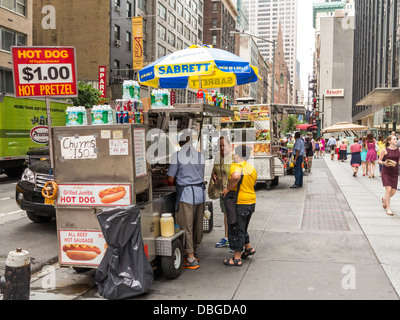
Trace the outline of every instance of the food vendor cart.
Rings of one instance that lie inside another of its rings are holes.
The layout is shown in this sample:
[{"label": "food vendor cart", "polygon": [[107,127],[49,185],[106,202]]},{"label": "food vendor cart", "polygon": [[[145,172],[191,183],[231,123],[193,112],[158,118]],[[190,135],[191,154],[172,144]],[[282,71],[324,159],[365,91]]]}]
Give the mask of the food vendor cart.
[{"label": "food vendor cart", "polygon": [[[58,190],[55,203],[59,250],[59,263],[61,267],[90,268],[97,268],[103,257],[107,246],[96,215],[105,208],[136,205],[141,207],[141,229],[146,255],[153,266],[161,265],[164,275],[168,278],[177,278],[180,274],[183,256],[184,231],[177,231],[172,238],[161,238],[160,225],[161,213],[175,213],[174,206],[176,199],[175,187],[166,184],[166,175],[169,165],[169,157],[175,150],[169,150],[165,157],[147,157],[153,135],[158,134],[161,130],[149,131],[153,129],[163,129],[169,139],[168,131],[171,120],[179,132],[183,129],[190,128],[203,122],[204,118],[233,115],[232,111],[212,106],[200,104],[176,106],[172,108],[149,110],[146,124],[91,125],[76,127],[56,127],[51,129],[51,136],[53,140],[54,172],[56,186]],[[93,248],[96,254],[84,255],[74,255],[69,252],[70,247]]]},{"label": "food vendor cart", "polygon": [[250,147],[252,151],[250,161],[254,166],[257,172],[258,177],[257,182],[266,184],[268,190],[273,186],[278,186],[280,177],[285,175],[285,165],[280,154],[280,147],[278,121],[278,115],[284,113],[284,110],[267,104],[251,104],[247,103],[242,105],[236,105],[231,108],[234,113],[234,117],[225,117],[221,119],[221,124],[222,130],[230,139],[234,148],[239,145],[244,144]]}]

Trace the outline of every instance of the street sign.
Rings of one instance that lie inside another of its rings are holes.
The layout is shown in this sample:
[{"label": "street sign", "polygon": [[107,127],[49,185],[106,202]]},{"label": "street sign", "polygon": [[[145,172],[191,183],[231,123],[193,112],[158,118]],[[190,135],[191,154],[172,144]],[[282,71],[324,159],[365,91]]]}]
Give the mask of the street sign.
[{"label": "street sign", "polygon": [[28,97],[56,97],[60,98],[75,97],[78,95],[77,83],[76,62],[75,48],[71,47],[19,47],[12,47],[13,69],[15,93],[17,98]]}]

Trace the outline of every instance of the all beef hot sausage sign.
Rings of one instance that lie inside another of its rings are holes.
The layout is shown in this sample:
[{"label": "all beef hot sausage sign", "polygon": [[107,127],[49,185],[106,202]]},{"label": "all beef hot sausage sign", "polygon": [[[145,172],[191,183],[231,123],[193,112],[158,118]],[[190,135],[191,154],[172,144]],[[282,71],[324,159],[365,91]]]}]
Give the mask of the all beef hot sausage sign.
[{"label": "all beef hot sausage sign", "polygon": [[71,47],[12,47],[15,93],[17,98],[28,97],[73,97],[78,96],[76,68],[76,59],[75,48]]}]

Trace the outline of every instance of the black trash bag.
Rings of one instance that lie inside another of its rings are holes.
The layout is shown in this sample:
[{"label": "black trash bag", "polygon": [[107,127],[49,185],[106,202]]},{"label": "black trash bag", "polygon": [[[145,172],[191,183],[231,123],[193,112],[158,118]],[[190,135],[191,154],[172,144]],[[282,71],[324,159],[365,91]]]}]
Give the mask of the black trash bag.
[{"label": "black trash bag", "polygon": [[98,288],[100,295],[107,299],[111,299],[115,300],[131,298],[150,291],[154,277],[152,269],[144,250],[144,246],[141,234],[141,219],[140,208],[135,206],[130,206],[126,207],[119,207],[100,211],[97,215],[98,220],[101,226],[104,237],[108,246],[105,254],[95,274],[95,282]]}]

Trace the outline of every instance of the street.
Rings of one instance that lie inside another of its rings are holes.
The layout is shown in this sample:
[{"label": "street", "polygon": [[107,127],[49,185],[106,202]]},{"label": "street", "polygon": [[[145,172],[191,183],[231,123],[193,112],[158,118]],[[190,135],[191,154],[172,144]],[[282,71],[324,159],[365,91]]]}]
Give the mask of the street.
[{"label": "street", "polygon": [[32,273],[39,271],[45,263],[53,261],[52,259],[57,256],[57,243],[56,224],[54,220],[49,223],[41,224],[36,224],[29,220],[25,212],[18,207],[15,200],[15,187],[18,180],[9,178],[5,175],[0,175],[0,268],[0,274],[4,274],[5,262],[9,252],[19,247],[30,252],[32,263],[31,262]]},{"label": "street", "polygon": [[[304,187],[296,190],[288,189],[295,177],[289,176],[282,178],[279,186],[268,191],[262,185],[257,192],[257,207],[250,224],[249,232],[252,245],[257,251],[255,256],[246,260],[242,268],[230,268],[222,265],[222,261],[230,256],[228,248],[217,249],[213,246],[223,235],[222,215],[216,213],[213,232],[204,235],[204,244],[199,251],[201,267],[197,270],[184,270],[178,279],[171,281],[160,275],[156,275],[150,293],[133,299],[136,300],[263,300],[279,300],[283,299],[304,300],[352,300],[356,299],[399,300],[400,287],[399,252],[398,248],[400,230],[399,219],[400,201],[396,195],[393,202],[394,217],[388,217],[381,208],[379,201],[383,189],[379,178],[371,179],[363,177],[353,178],[349,162],[330,161],[328,156],[324,159],[315,160],[312,173],[305,176]],[[56,263],[42,272],[33,276],[31,286],[31,300],[85,300],[102,299],[94,282],[95,270],[80,274],[71,268],[59,268]],[[55,237],[55,225],[38,227],[37,232],[47,231],[47,238]],[[21,218],[20,228],[34,230],[33,225]],[[31,245],[35,240],[23,240]],[[48,249],[56,253],[56,240],[53,249]],[[43,242],[41,248],[50,245]]]}]

